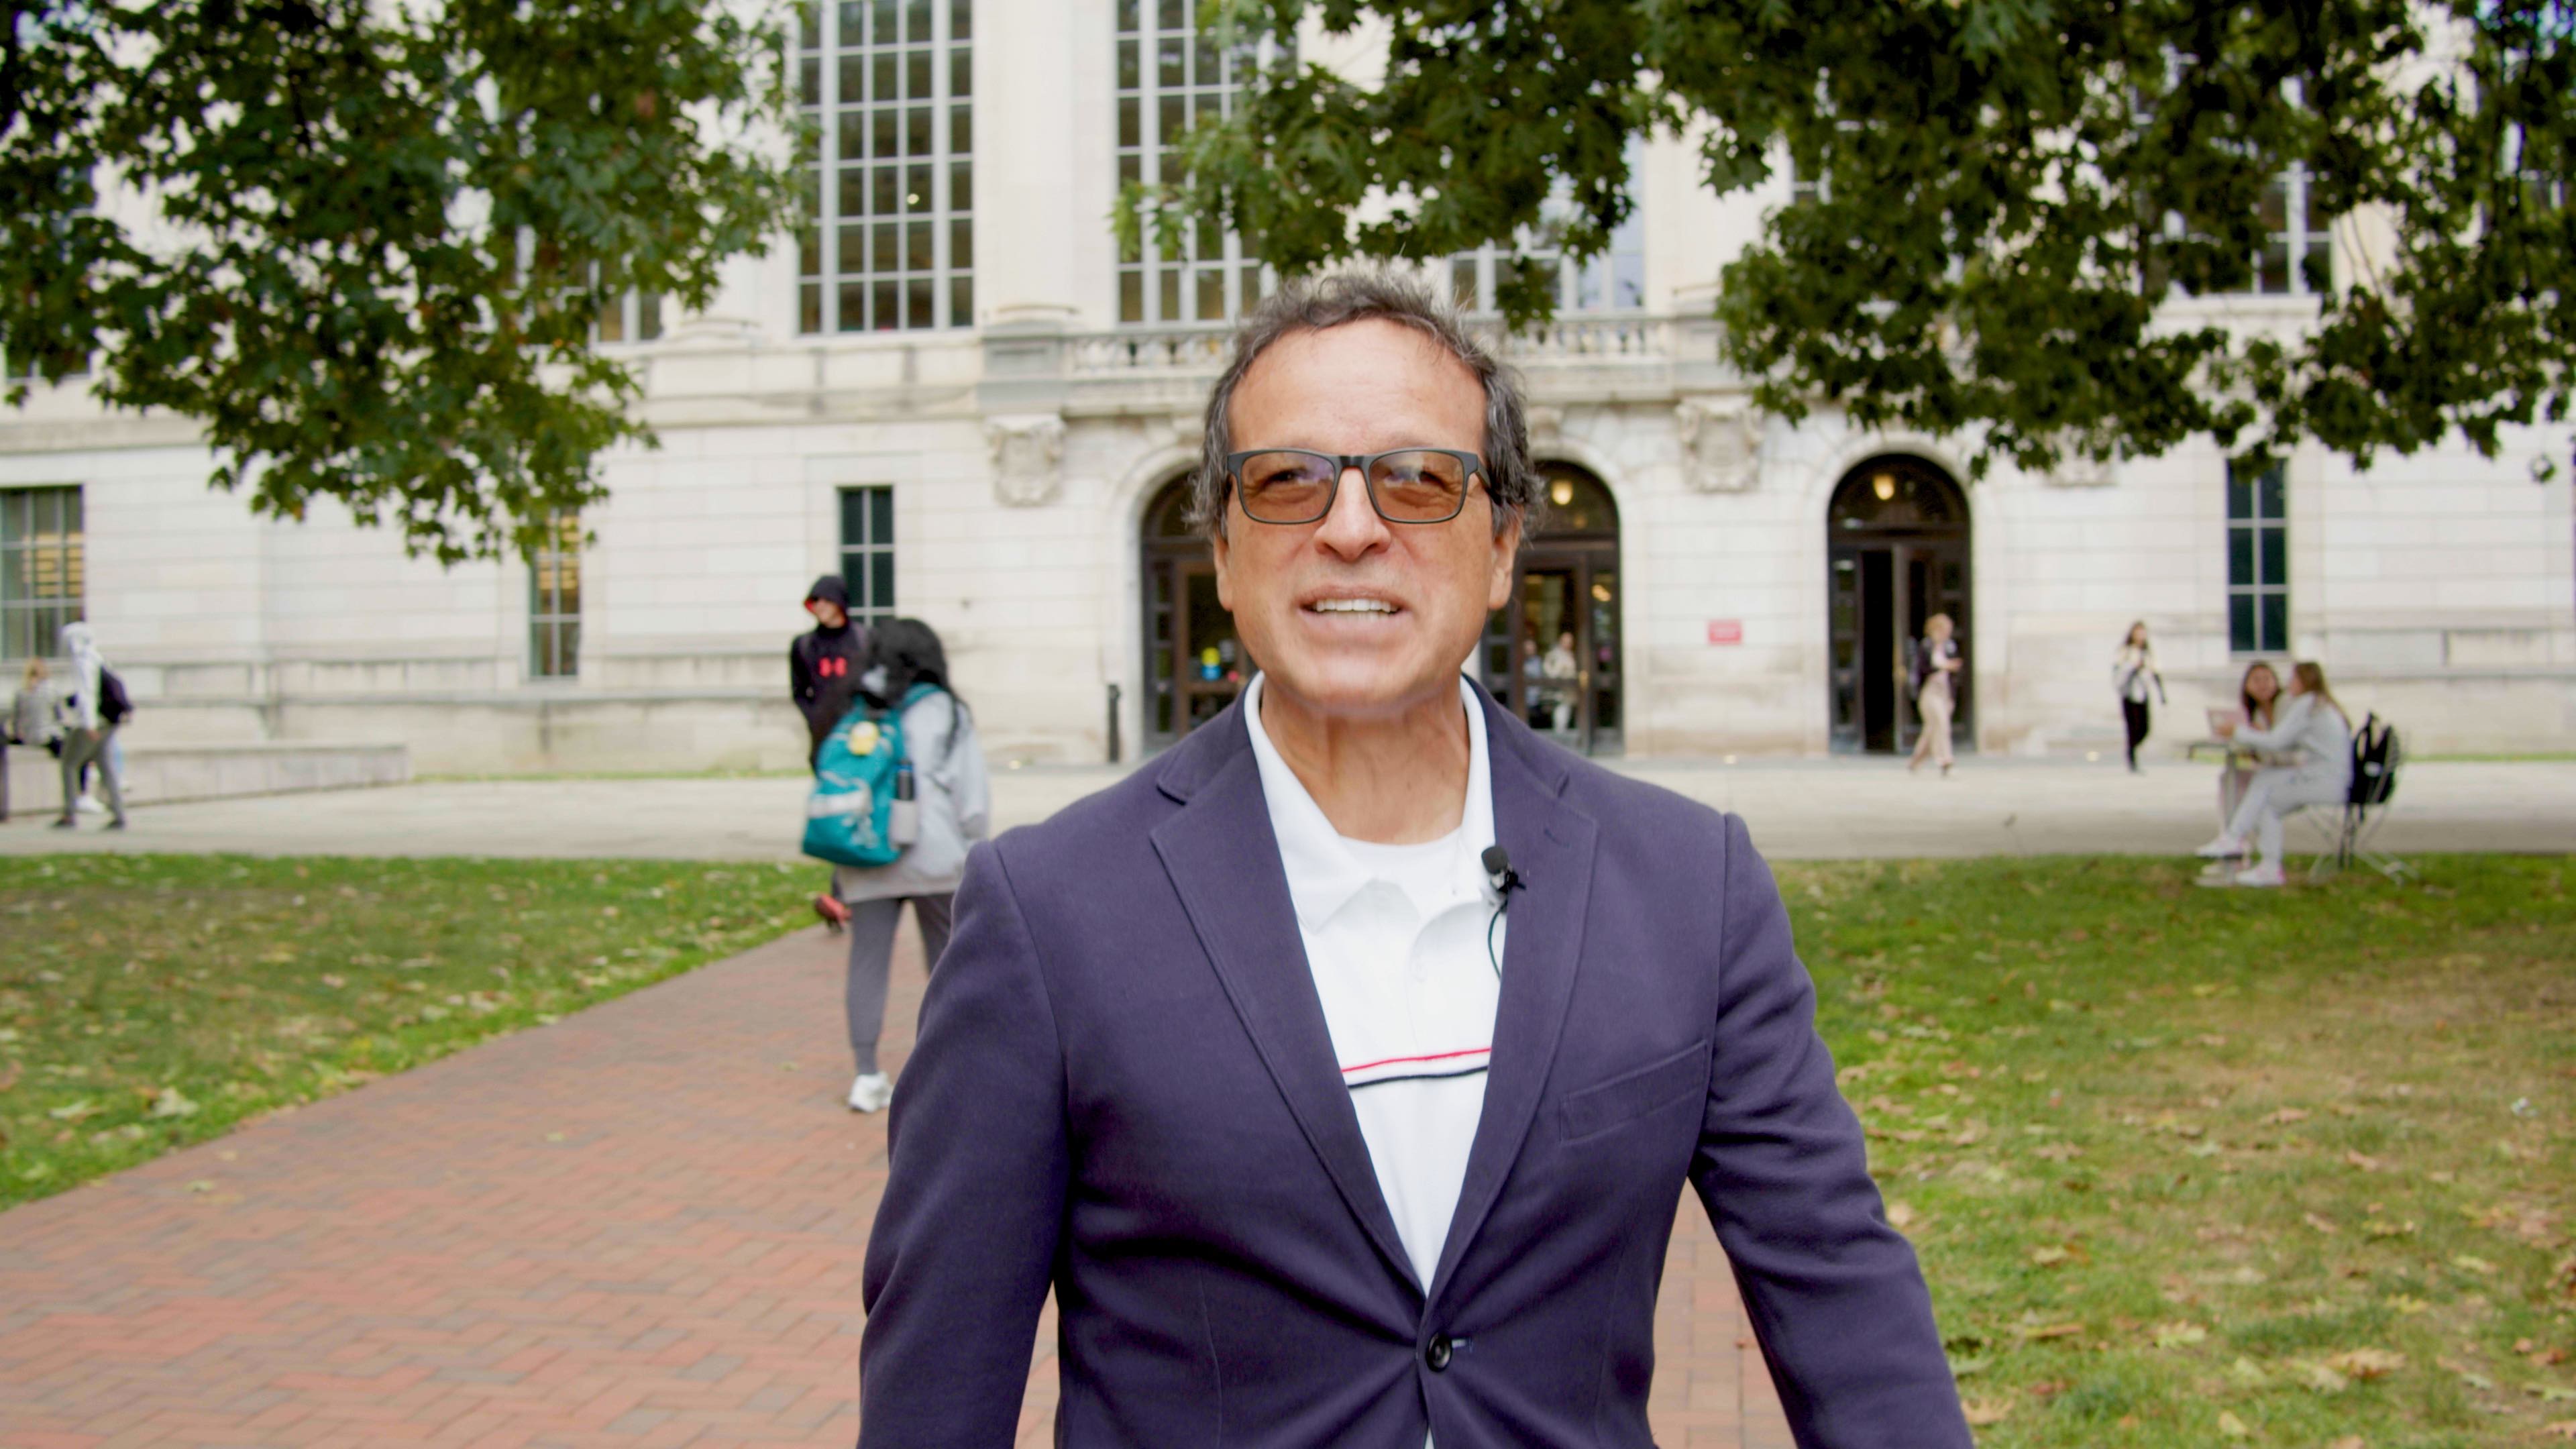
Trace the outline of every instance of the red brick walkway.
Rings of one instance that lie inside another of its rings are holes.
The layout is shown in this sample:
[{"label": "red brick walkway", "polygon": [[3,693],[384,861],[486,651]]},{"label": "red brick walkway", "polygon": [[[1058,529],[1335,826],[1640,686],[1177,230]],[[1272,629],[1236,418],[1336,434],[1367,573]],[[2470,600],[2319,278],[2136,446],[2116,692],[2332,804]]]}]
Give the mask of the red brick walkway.
[{"label": "red brick walkway", "polygon": [[[853,1442],[862,1247],[885,1170],[882,1120],[846,1113],[837,944],[809,932],[539,1029],[249,1128],[88,1188],[0,1215],[0,1444],[15,1449],[151,1446],[515,1446],[848,1445]],[[1694,1203],[1683,1213],[1661,1305],[1654,1424],[1667,1447],[1785,1449],[1789,1441],[1718,1252]],[[1042,1327],[1021,1442],[1046,1443],[1054,1393],[1051,1319]],[[907,930],[889,1025],[890,1045],[907,1047],[923,976]]]}]

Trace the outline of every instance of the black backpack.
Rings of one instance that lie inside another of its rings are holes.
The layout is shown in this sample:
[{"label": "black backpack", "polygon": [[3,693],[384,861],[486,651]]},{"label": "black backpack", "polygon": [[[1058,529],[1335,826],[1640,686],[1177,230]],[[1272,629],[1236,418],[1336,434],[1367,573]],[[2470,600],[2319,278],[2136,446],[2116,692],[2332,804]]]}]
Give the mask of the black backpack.
[{"label": "black backpack", "polygon": [[134,713],[134,708],[127,690],[120,678],[111,670],[101,668],[99,717],[106,726],[115,727]]},{"label": "black backpack", "polygon": [[2348,800],[2353,805],[2375,808],[2386,804],[2393,796],[2403,752],[2394,726],[2381,721],[2372,712],[2355,733],[2353,744],[2353,768]]}]

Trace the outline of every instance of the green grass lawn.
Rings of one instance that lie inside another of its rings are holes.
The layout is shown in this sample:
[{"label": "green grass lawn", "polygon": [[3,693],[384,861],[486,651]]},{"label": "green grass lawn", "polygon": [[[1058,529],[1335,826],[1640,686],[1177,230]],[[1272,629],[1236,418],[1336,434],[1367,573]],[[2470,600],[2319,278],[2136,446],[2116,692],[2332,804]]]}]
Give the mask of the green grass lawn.
[{"label": "green grass lawn", "polygon": [[539,1023],[764,941],[812,918],[804,904],[820,869],[630,862],[103,856],[22,857],[0,866],[0,1206],[47,1195],[229,1129],[241,1121],[435,1059],[498,1034]]},{"label": "green grass lawn", "polygon": [[2575,863],[2562,859],[2426,860],[2421,884],[2398,888],[2363,872],[2312,890],[2196,890],[2189,867],[2139,859],[1783,866],[1781,873],[1847,1093],[1863,1117],[1891,1214],[1917,1243],[1982,1444],[2065,1446],[2483,1446],[2576,1438],[2576,1130]]},{"label": "green grass lawn", "polygon": [[[1986,1445],[2180,1449],[2232,1444],[2378,1448],[2536,1443],[2576,1417],[2576,905],[2576,861],[2455,857],[2424,861],[2412,886],[2351,874],[2322,888],[2269,892],[2196,890],[2189,867],[2160,861],[2043,859],[1780,867],[1847,1093],[1863,1115],[1892,1215],[1920,1246],[1954,1362]],[[800,922],[815,872],[758,865],[101,857],[12,861],[0,893],[0,1204],[40,1196],[273,1111],[589,1004],[766,939]]]}]

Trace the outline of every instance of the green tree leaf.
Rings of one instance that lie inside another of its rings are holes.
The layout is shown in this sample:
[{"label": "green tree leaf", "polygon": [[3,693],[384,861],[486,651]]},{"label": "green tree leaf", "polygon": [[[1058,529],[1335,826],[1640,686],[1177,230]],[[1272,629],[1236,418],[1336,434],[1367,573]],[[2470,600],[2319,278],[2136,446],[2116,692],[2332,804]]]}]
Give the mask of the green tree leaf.
[{"label": "green tree leaf", "polygon": [[606,447],[654,441],[631,407],[639,388],[628,367],[590,347],[594,319],[631,289],[705,306],[726,257],[762,250],[796,213],[784,25],[752,8],[669,0],[445,0],[436,7],[365,0],[170,0],[149,4],[7,3],[0,70],[0,348],[12,361],[9,400],[24,402],[29,374],[53,380],[92,367],[100,401],[191,418],[215,456],[215,485],[247,491],[256,512],[300,520],[318,499],[343,503],[360,522],[400,527],[408,548],[449,562],[532,548],[553,516],[600,497],[595,460]]}]

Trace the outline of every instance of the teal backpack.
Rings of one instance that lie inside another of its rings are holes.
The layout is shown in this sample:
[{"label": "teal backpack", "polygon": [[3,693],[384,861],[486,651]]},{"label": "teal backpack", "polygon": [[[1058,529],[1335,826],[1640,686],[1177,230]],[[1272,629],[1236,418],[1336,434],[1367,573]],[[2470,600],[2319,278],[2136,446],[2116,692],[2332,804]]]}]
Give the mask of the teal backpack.
[{"label": "teal backpack", "polygon": [[817,757],[815,786],[808,799],[802,853],[838,865],[866,868],[893,864],[917,834],[910,765],[901,720],[908,707],[936,691],[936,686],[916,683],[893,709],[878,711],[863,704],[844,717],[825,738]]}]

